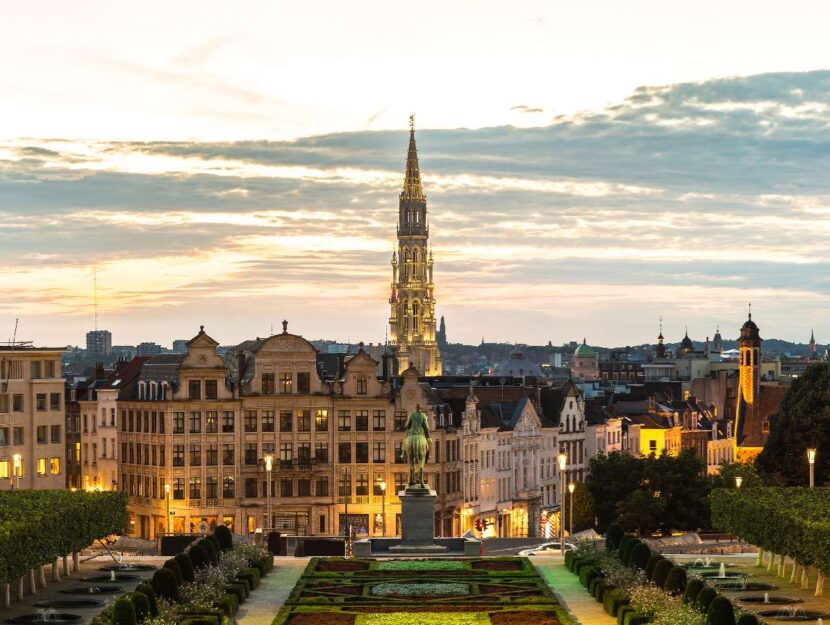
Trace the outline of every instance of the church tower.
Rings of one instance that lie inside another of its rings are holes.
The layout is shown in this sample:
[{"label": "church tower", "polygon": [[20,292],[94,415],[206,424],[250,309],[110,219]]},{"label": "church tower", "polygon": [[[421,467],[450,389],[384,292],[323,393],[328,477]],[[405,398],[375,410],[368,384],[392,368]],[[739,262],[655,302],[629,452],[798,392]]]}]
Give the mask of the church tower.
[{"label": "church tower", "polygon": [[743,324],[738,342],[740,359],[739,374],[740,397],[747,405],[752,406],[758,397],[760,383],[761,355],[760,351],[762,339],[759,334],[759,328],[752,320],[750,311],[747,321]]},{"label": "church tower", "polygon": [[660,328],[658,336],[658,341],[656,349],[656,358],[665,358],[666,354],[666,349],[664,343],[664,337],[662,333],[662,317],[660,317]]},{"label": "church tower", "polygon": [[420,176],[414,126],[414,116],[410,116],[410,135],[403,188],[399,197],[398,248],[392,257],[392,279],[390,303],[390,344],[396,351],[400,374],[412,365],[421,375],[434,376],[442,375],[442,361],[436,338],[435,306],[433,276],[433,257],[428,245],[427,203]]},{"label": "church tower", "polygon": [[810,340],[808,346],[808,354],[809,358],[816,358],[817,346],[814,336],[814,333],[811,329],[811,335]]}]

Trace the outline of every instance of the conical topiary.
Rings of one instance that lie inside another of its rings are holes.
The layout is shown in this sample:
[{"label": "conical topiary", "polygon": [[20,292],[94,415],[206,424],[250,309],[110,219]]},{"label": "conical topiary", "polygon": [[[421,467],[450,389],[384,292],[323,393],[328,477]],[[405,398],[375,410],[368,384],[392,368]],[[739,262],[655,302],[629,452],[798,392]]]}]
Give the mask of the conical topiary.
[{"label": "conical topiary", "polygon": [[218,556],[217,549],[213,543],[213,542],[205,538],[197,542],[205,551],[207,555],[208,564],[214,564],[218,562]]},{"label": "conical topiary", "polygon": [[201,568],[205,566],[209,563],[208,555],[205,549],[199,543],[195,543],[189,548],[188,553],[195,569]]},{"label": "conical topiary", "polygon": [[707,625],[736,625],[734,613],[734,608],[730,600],[722,596],[718,596],[713,599],[708,608],[706,614],[706,621]]},{"label": "conical topiary", "polygon": [[154,574],[151,581],[151,586],[156,597],[160,597],[177,602],[179,598],[178,584],[175,574],[169,569],[163,568],[157,570]]},{"label": "conical topiary", "polygon": [[704,582],[700,579],[694,577],[688,580],[683,597],[683,603],[690,605],[694,605],[699,593],[704,587]]},{"label": "conical topiary", "polygon": [[178,565],[182,575],[183,580],[186,582],[191,583],[195,581],[195,575],[194,566],[190,556],[187,552],[182,552],[173,557]]},{"label": "conical topiary", "polygon": [[185,582],[181,569],[175,559],[169,559],[163,563],[163,567],[172,571],[176,577],[177,582],[178,586]]},{"label": "conical topiary", "polygon": [[673,566],[673,565],[668,559],[663,559],[655,565],[652,578],[653,583],[659,588],[664,588],[666,580]]},{"label": "conical topiary", "polygon": [[717,592],[712,588],[707,586],[702,589],[698,594],[696,600],[696,605],[699,611],[705,614],[708,610],[711,603],[717,596]]},{"label": "conical topiary", "polygon": [[155,594],[152,589],[150,585],[146,583],[142,583],[136,588],[136,592],[144,593],[146,597],[147,596],[150,608],[150,616],[154,617],[158,615],[158,610],[157,605],[155,599]]},{"label": "conical topiary", "polygon": [[611,523],[606,530],[606,547],[609,551],[617,549],[620,541],[624,533],[621,527],[618,523]]},{"label": "conical topiary", "polygon": [[759,625],[759,621],[755,615],[751,613],[742,613],[738,619],[736,625]]},{"label": "conical topiary", "polygon": [[641,542],[635,546],[631,553],[630,560],[630,564],[642,570],[644,570],[652,553],[649,547],[645,543]]},{"label": "conical topiary", "polygon": [[645,568],[645,572],[647,579],[652,580],[653,578],[654,569],[659,562],[666,559],[658,553],[653,553],[648,560]]},{"label": "conical topiary", "polygon": [[669,572],[669,573],[664,584],[664,590],[674,596],[680,596],[685,590],[687,579],[686,570],[679,566],[673,566]]},{"label": "conical topiary", "polygon": [[222,550],[224,551],[232,549],[233,545],[233,535],[229,528],[225,524],[220,524],[215,528],[214,533],[219,543]]},{"label": "conical topiary", "polygon": [[112,625],[137,625],[137,617],[135,608],[133,603],[127,595],[120,597],[114,602],[112,612]]},{"label": "conical topiary", "polygon": [[145,594],[141,592],[134,592],[127,595],[133,604],[135,610],[137,623],[141,623],[145,618],[149,617],[151,612],[149,600]]}]

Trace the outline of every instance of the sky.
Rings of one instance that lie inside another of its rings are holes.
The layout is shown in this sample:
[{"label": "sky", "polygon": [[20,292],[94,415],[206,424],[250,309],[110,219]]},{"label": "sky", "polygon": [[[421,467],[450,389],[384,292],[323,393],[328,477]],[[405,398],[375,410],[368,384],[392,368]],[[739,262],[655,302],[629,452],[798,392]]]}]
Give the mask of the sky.
[{"label": "sky", "polygon": [[827,342],[830,247],[830,48],[825,44],[830,5],[824,2],[696,2],[694,6],[652,1],[612,2],[472,2],[179,2],[125,4],[103,1],[16,3],[5,8],[0,27],[0,269],[0,337],[5,341],[20,318],[19,337],[44,345],[81,344],[94,323],[93,275],[97,277],[98,327],[110,329],[116,344],[191,338],[201,325],[223,345],[266,334],[287,318],[290,331],[312,338],[375,342],[384,340],[398,194],[402,182],[409,113],[415,113],[421,166],[429,205],[439,315],[446,315],[449,341],[542,343],[581,340],[608,346],[654,342],[661,315],[667,341],[712,336],[718,326],[726,338],[735,337],[750,302],[763,336],[806,342],[813,328],[820,343]]}]

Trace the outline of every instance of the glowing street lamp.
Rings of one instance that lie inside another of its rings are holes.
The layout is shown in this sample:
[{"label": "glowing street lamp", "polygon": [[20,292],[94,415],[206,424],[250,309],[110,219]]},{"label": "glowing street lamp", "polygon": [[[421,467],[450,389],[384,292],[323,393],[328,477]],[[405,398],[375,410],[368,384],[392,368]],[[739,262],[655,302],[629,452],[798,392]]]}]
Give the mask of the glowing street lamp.
[{"label": "glowing street lamp", "polygon": [[741,476],[736,476],[735,479],[735,484],[737,489],[740,489],[743,481],[743,477]]},{"label": "glowing street lamp", "polygon": [[19,452],[12,455],[13,465],[13,477],[14,487],[19,490],[20,486],[20,478],[22,471],[22,456]]},{"label": "glowing street lamp", "polygon": [[382,492],[382,537],[386,537],[386,524],[385,501],[387,484],[384,479],[378,484]]},{"label": "glowing street lamp", "polygon": [[273,456],[270,454],[266,454],[264,458],[267,475],[266,489],[267,507],[267,518],[265,530],[270,529],[271,519],[271,477],[273,466]]},{"label": "glowing street lamp", "polygon": [[816,457],[817,450],[814,448],[807,449],[807,454],[809,465],[810,472],[809,477],[809,487],[814,489],[814,469]]},{"label": "glowing street lamp", "polygon": [[569,497],[569,533],[573,535],[573,496],[575,488],[575,483],[571,481],[568,485]]},{"label": "glowing street lamp", "polygon": [[560,491],[561,495],[560,518],[560,541],[561,555],[564,555],[564,534],[565,512],[565,470],[568,458],[567,454],[563,451],[558,454],[558,464],[560,472]]}]

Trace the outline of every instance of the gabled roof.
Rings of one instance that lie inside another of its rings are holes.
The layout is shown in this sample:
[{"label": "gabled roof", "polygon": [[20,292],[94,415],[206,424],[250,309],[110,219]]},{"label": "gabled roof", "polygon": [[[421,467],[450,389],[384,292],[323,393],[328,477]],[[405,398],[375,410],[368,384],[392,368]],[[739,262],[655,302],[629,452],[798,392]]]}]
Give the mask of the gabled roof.
[{"label": "gabled roof", "polygon": [[515,428],[528,401],[526,398],[516,401],[488,403],[481,406],[481,427],[496,427],[500,431],[509,431]]}]

